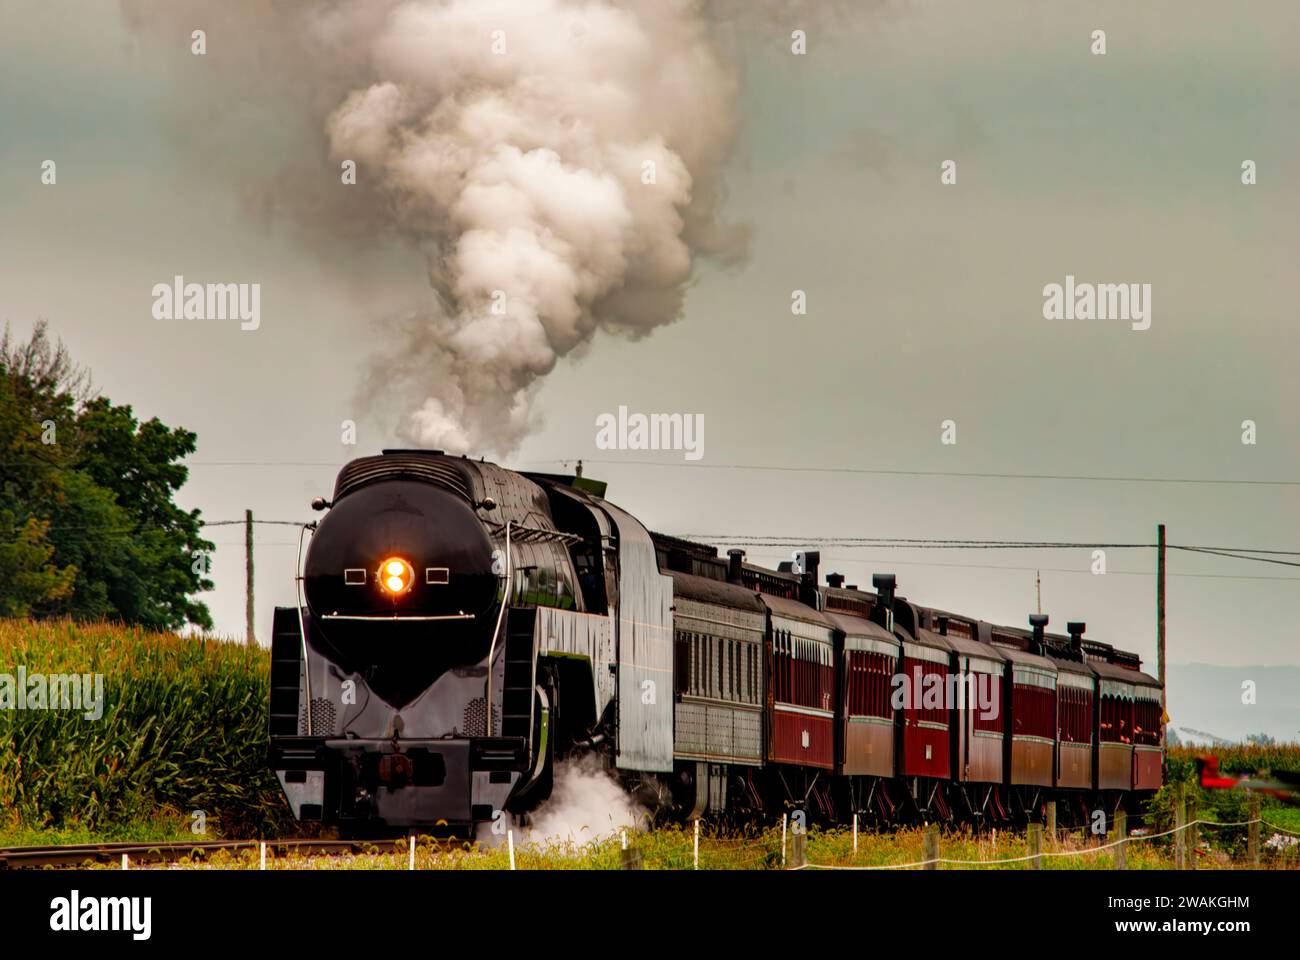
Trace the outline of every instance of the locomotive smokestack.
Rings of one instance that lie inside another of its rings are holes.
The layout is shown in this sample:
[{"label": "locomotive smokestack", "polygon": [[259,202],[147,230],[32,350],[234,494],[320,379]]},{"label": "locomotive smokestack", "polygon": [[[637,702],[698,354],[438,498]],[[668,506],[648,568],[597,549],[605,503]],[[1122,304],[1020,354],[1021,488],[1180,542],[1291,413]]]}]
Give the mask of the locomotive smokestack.
[{"label": "locomotive smokestack", "polygon": [[728,550],[728,581],[739,584],[742,580],[742,568],[743,560],[746,554],[743,549],[733,548]]},{"label": "locomotive smokestack", "polygon": [[1067,631],[1070,636],[1070,646],[1072,651],[1077,654],[1080,661],[1084,660],[1082,641],[1082,636],[1086,629],[1086,622],[1067,622]]},{"label": "locomotive smokestack", "polygon": [[838,589],[843,586],[845,579],[844,575],[842,575],[836,572],[831,573],[826,575],[826,583],[832,588]]},{"label": "locomotive smokestack", "polygon": [[1044,636],[1045,628],[1049,621],[1048,615],[1042,614],[1033,614],[1028,617],[1033,633],[1029,652],[1040,655],[1044,652]]},{"label": "locomotive smokestack", "polygon": [[896,585],[896,576],[891,574],[875,574],[872,578],[872,583],[878,595],[878,601],[873,607],[873,620],[892,633],[893,629],[893,604]]}]

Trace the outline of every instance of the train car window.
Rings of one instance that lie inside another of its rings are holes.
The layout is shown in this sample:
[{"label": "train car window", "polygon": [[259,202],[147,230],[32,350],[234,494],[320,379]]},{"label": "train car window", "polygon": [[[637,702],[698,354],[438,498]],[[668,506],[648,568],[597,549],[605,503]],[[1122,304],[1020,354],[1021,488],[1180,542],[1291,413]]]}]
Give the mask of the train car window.
[{"label": "train car window", "polygon": [[675,670],[677,677],[677,692],[682,693],[688,693],[690,689],[690,650],[689,635],[682,630],[678,635],[678,641],[675,653],[676,660],[675,665]]}]

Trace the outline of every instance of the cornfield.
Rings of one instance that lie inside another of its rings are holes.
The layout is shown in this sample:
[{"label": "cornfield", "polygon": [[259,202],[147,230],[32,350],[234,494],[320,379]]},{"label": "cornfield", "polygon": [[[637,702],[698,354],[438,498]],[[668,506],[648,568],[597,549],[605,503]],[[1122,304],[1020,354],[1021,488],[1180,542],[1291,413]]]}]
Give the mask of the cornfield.
[{"label": "cornfield", "polygon": [[11,694],[20,668],[28,675],[103,674],[102,717],[87,719],[92,709],[0,708],[0,818],[8,817],[10,828],[100,830],[119,823],[169,816],[200,824],[211,835],[274,830],[286,824],[286,813],[276,780],[264,763],[269,663],[268,653],[231,643],[156,633],[114,625],[0,620],[0,674],[8,674]]}]

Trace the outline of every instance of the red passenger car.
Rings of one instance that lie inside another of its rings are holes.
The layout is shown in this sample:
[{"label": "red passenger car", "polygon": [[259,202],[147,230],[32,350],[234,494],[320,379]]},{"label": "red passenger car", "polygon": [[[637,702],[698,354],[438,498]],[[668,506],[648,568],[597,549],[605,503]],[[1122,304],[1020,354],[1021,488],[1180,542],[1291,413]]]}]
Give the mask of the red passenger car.
[{"label": "red passenger car", "polygon": [[834,767],[835,668],[834,659],[834,624],[822,613],[796,600],[764,594],[760,598],[769,609],[770,663],[771,684],[768,717],[768,761],[776,763],[798,764],[830,770]]},{"label": "red passenger car", "polygon": [[843,649],[840,655],[842,716],[840,772],[852,776],[864,775],[888,778],[894,775],[895,720],[891,700],[893,676],[898,672],[900,640],[875,623],[859,616],[828,610],[826,615],[843,636]]}]

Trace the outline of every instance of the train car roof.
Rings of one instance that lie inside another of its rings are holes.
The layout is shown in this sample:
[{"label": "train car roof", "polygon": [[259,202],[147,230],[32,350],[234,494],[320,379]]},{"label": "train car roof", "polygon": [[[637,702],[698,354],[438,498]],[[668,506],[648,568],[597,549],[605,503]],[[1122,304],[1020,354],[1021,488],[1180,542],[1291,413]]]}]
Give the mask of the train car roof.
[{"label": "train car roof", "polygon": [[1132,684],[1138,686],[1150,686],[1159,688],[1159,681],[1141,671],[1111,663],[1096,660],[1092,660],[1088,663],[1098,675],[1107,679]]},{"label": "train car roof", "polygon": [[767,594],[757,594],[758,599],[770,609],[772,613],[791,619],[795,619],[833,629],[835,625],[825,614],[798,601]]},{"label": "train car roof", "polygon": [[834,612],[857,618],[868,618],[878,598],[875,593],[856,589],[826,586],[821,588],[825,598],[826,613]]},{"label": "train car roof", "polygon": [[848,636],[874,639],[890,643],[896,646],[900,643],[899,638],[891,634],[878,624],[873,621],[860,617],[831,610],[827,610],[822,614]]},{"label": "train car roof", "polygon": [[1087,662],[1081,662],[1068,659],[1053,657],[1049,655],[1049,659],[1055,664],[1059,671],[1080,674],[1090,676],[1095,676],[1096,672],[1092,669],[1092,664]]},{"label": "train car roof", "polygon": [[1058,672],[1058,662],[1047,657],[1035,654],[1017,648],[999,644],[998,649],[1004,654],[1006,659],[1014,663],[1036,666],[1054,672]]},{"label": "train car roof", "polygon": [[918,626],[909,641],[923,645],[947,651],[953,651],[951,639],[923,627]]},{"label": "train car roof", "polygon": [[1002,648],[997,647],[991,644],[952,635],[944,635],[944,638],[955,652],[962,655],[982,657],[993,660],[1005,661],[1007,658]]},{"label": "train car roof", "polygon": [[738,609],[762,613],[765,609],[763,604],[752,590],[723,581],[671,570],[665,572],[673,578],[674,596]]}]

